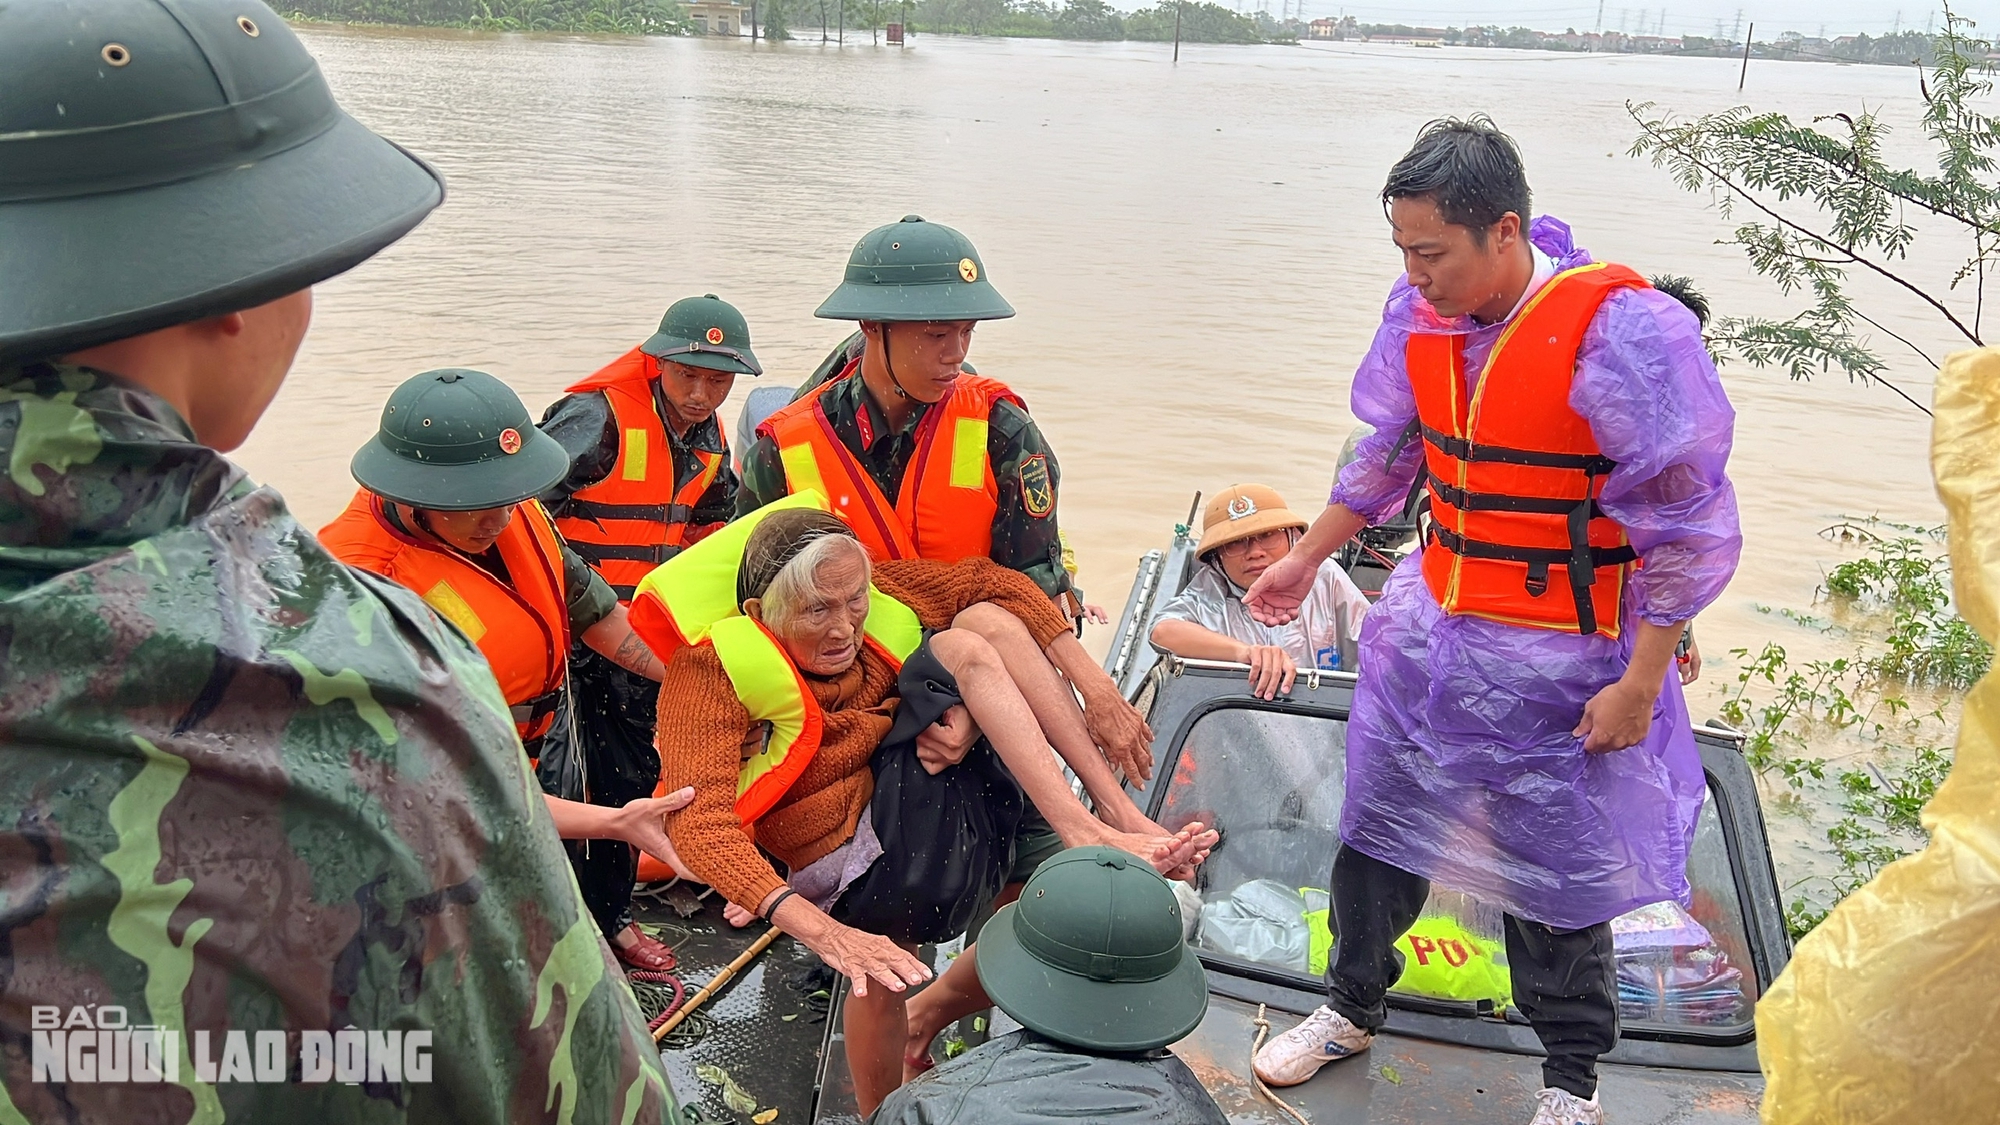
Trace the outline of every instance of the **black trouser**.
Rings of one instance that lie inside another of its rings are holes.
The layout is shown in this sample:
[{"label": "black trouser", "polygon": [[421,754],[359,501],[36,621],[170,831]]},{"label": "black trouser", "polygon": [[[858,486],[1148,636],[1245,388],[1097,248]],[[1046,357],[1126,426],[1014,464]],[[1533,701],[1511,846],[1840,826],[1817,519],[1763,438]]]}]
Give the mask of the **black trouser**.
[{"label": "black trouser", "polygon": [[[1532,1025],[1548,1056],[1543,1068],[1544,1083],[1587,1099],[1596,1092],[1596,1059],[1616,1044],[1619,1029],[1613,941],[1608,921],[1581,930],[1561,931],[1509,914],[1503,920],[1514,1002]],[[1332,872],[1331,911],[1337,943],[1327,975],[1329,1006],[1358,1026],[1373,1031],[1386,1022],[1385,994],[1403,971],[1403,959],[1394,944],[1416,921],[1430,891],[1429,881],[1343,845],[1337,851]]]},{"label": "black trouser", "polygon": [[[550,745],[561,745],[568,724],[575,723],[583,754],[588,802],[613,808],[652,794],[659,780],[659,761],[654,742],[658,683],[621,668],[595,652],[579,645],[572,650],[570,668],[575,713],[560,714],[546,739]],[[639,853],[630,845],[614,839],[564,841],[584,901],[608,941],[630,924],[630,902]]]}]

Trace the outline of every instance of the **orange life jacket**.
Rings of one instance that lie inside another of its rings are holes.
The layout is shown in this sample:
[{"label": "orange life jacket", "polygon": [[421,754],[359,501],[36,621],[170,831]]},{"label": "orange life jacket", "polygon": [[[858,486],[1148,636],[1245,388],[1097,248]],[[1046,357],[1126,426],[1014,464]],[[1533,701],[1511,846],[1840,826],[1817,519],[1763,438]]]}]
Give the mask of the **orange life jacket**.
[{"label": "orange life jacket", "polygon": [[560,541],[540,504],[532,499],[515,506],[512,519],[495,544],[512,584],[504,584],[485,569],[444,546],[412,536],[390,522],[380,497],[361,489],[344,511],[317,534],[324,545],[344,563],[382,576],[411,589],[478,646],[491,667],[524,742],[541,737],[550,728],[562,688],[570,642]]},{"label": "orange life jacket", "polygon": [[703,468],[683,487],[675,488],[676,466],[667,429],[656,407],[652,383],[658,374],[659,361],[636,348],[567,390],[571,393],[603,390],[615,415],[620,448],[613,468],[603,480],[573,494],[556,526],[575,552],[593,566],[622,601],[628,603],[640,579],[691,541],[693,511],[727,462],[726,437],[721,452],[694,451]]},{"label": "orange life jacket", "polygon": [[978,375],[962,374],[942,400],[931,406],[917,425],[915,450],[903,474],[896,502],[892,505],[857,457],[836,435],[822,401],[825,391],[846,378],[860,378],[858,357],[843,373],[809,397],[785,406],[765,420],[756,431],[777,443],[789,493],[813,490],[825,495],[876,561],[921,558],[952,562],[969,557],[991,557],[993,520],[999,506],[999,490],[988,456],[989,417],[995,403],[1004,400],[1026,409],[1024,401],[1002,382]]},{"label": "orange life jacket", "polygon": [[1422,572],[1443,611],[1536,628],[1617,637],[1624,580],[1636,556],[1619,524],[1604,515],[1596,500],[1616,463],[1603,456],[1588,425],[1568,404],[1579,346],[1602,301],[1617,287],[1646,287],[1648,282],[1627,267],[1598,263],[1559,273],[1532,297],[1497,341],[1469,397],[1464,376],[1463,335],[1411,335],[1406,356],[1424,442],[1433,524],[1422,558]]}]

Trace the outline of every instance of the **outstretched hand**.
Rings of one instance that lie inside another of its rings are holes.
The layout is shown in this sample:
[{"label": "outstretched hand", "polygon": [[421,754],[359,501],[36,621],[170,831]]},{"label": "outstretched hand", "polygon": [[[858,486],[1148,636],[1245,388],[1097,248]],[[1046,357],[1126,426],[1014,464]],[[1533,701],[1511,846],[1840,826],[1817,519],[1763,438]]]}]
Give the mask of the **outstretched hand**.
[{"label": "outstretched hand", "polygon": [[680,878],[694,877],[677,854],[664,827],[664,819],[668,814],[684,808],[693,801],[695,793],[694,787],[686,787],[665,796],[641,798],[628,802],[615,815],[615,838],[631,844],[664,863]]},{"label": "outstretched hand", "polygon": [[1258,577],[1243,597],[1243,603],[1254,620],[1269,626],[1286,624],[1297,618],[1301,607],[1316,578],[1317,568],[1309,564],[1300,551],[1295,550],[1270,566]]}]

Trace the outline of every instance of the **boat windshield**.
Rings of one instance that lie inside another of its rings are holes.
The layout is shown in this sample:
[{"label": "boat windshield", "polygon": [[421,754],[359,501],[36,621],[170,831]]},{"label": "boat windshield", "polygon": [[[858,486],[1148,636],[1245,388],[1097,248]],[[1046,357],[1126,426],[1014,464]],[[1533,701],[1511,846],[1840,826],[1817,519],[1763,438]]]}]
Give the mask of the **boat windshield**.
[{"label": "boat windshield", "polygon": [[[1199,891],[1203,904],[1194,942],[1213,959],[1244,962],[1301,976],[1301,986],[1317,988],[1334,941],[1327,924],[1328,878],[1343,798],[1345,721],[1327,714],[1226,705],[1198,717],[1178,751],[1157,818],[1170,829],[1197,819],[1218,828],[1222,839],[1200,872]],[[1747,1025],[1759,991],[1725,833],[1712,790],[1701,814],[1688,868],[1693,894],[1688,909],[1670,901],[1638,909],[1613,922],[1621,1016],[1626,1025],[1678,1033],[1739,1034]],[[1510,1006],[1511,991],[1499,909],[1470,895],[1435,888],[1416,925],[1397,943],[1406,968],[1395,989],[1404,1000],[1457,1002],[1449,1010],[1500,1012]]]}]

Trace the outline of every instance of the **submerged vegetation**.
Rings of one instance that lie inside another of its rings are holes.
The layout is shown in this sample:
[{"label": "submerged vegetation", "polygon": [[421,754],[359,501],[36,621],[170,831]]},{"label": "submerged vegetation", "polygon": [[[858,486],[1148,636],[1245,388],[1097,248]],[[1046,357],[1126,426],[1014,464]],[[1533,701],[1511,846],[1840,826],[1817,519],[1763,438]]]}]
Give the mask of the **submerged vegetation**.
[{"label": "submerged vegetation", "polygon": [[1927,842],[1918,814],[1949,773],[1958,699],[1990,666],[1994,650],[1951,610],[1949,566],[1936,531],[1868,521],[1838,525],[1828,533],[1862,546],[1864,556],[1835,566],[1821,586],[1832,620],[1787,611],[1784,616],[1842,639],[1850,655],[1794,665],[1784,647],[1771,642],[1757,652],[1733,650],[1742,664],[1722,708],[1723,718],[1746,734],[1746,759],[1768,779],[1839,814],[1823,833],[1836,869],[1795,882],[1785,912],[1795,938],[1816,927],[1835,903],[1894,861]]}]

